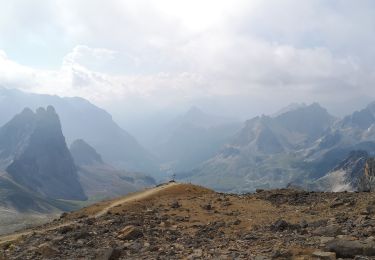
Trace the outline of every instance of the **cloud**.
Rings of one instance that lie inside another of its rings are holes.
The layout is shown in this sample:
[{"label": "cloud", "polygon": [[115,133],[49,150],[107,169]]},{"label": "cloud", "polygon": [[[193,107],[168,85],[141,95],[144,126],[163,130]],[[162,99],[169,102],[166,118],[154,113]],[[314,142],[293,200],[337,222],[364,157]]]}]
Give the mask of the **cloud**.
[{"label": "cloud", "polygon": [[[179,105],[204,99],[240,96],[246,97],[249,103],[262,100],[275,104],[297,101],[319,101],[327,103],[370,95],[375,80],[374,65],[375,56],[374,4],[371,0],[353,4],[347,1],[299,1],[295,0],[271,1],[200,1],[184,0],[176,2],[171,0],[87,1],[60,0],[52,2],[36,1],[25,19],[26,5],[24,0],[16,0],[6,4],[0,12],[0,19],[5,26],[0,26],[0,76],[0,84],[37,92],[84,97],[104,106],[112,102],[123,103],[142,100],[146,103],[159,106]],[[32,62],[43,61],[48,65],[53,58],[55,66],[41,66]]]},{"label": "cloud", "polygon": [[83,45],[78,45],[69,53],[65,56],[63,61],[63,65],[68,64],[66,65],[76,64],[74,63],[83,64],[89,64],[93,62],[97,63],[106,62],[113,60],[116,53],[115,51],[102,48],[91,48],[87,46]]}]

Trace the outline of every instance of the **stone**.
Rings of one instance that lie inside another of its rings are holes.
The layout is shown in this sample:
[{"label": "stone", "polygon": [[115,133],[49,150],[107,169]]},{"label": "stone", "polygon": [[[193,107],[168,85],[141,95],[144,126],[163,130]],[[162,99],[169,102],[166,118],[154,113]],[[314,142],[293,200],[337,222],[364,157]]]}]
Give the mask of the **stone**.
[{"label": "stone", "polygon": [[342,229],[337,225],[331,225],[324,227],[320,227],[313,231],[313,234],[321,236],[334,237],[343,234]]},{"label": "stone", "polygon": [[90,235],[88,231],[84,230],[80,231],[79,231],[74,234],[74,238],[77,240],[81,239],[85,239],[89,237]]},{"label": "stone", "polygon": [[301,220],[299,225],[300,225],[301,228],[307,228],[308,226],[308,225],[307,221],[303,219],[304,220]]},{"label": "stone", "polygon": [[212,205],[208,203],[208,204],[203,205],[202,208],[206,210],[212,210],[213,209]]},{"label": "stone", "polygon": [[356,255],[375,256],[375,243],[373,242],[367,242],[356,240],[335,239],[329,242],[328,242],[326,247],[330,251],[335,252],[338,257],[355,257]]},{"label": "stone", "polygon": [[285,221],[285,220],[280,219],[275,222],[275,223],[271,225],[271,230],[275,232],[277,232],[286,230],[290,229],[289,230],[297,229],[301,226],[297,225],[291,224]]},{"label": "stone", "polygon": [[336,253],[332,252],[324,252],[320,251],[316,251],[312,253],[312,256],[319,259],[326,260],[335,260],[336,258]]},{"label": "stone", "polygon": [[324,236],[319,238],[320,239],[320,243],[322,244],[326,244],[331,241],[335,239],[334,237],[327,237]]},{"label": "stone", "polygon": [[61,234],[65,234],[74,230],[73,226],[72,225],[69,225],[61,227],[59,231],[60,231]]},{"label": "stone", "polygon": [[171,208],[180,208],[181,206],[179,202],[178,201],[174,201],[171,205]]},{"label": "stone", "polygon": [[196,257],[202,257],[203,253],[202,249],[195,249],[193,255]]},{"label": "stone", "polygon": [[369,260],[371,259],[365,256],[356,256],[355,255],[354,260]]},{"label": "stone", "polygon": [[336,201],[334,202],[329,206],[332,208],[336,208],[345,204],[344,203],[343,201]]},{"label": "stone", "polygon": [[130,225],[131,226],[127,226],[120,231],[118,237],[119,239],[126,240],[133,240],[137,239],[141,237],[143,237],[143,232],[138,228],[134,226]]},{"label": "stone", "polygon": [[40,245],[39,244],[37,251],[40,255],[46,258],[50,258],[55,256],[59,254],[59,252],[56,248],[52,246],[48,243],[44,243]]},{"label": "stone", "polygon": [[265,256],[259,255],[257,256],[256,257],[255,255],[254,260],[267,260],[270,258]]},{"label": "stone", "polygon": [[121,249],[119,248],[106,248],[101,251],[95,259],[96,260],[116,260],[120,258],[121,254]]}]

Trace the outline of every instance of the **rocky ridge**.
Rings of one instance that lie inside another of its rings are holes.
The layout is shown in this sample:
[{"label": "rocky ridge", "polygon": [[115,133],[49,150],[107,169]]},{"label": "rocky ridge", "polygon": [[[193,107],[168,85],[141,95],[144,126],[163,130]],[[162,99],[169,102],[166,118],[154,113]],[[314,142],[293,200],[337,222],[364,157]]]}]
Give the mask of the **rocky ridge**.
[{"label": "rocky ridge", "polygon": [[[70,214],[65,214],[59,219],[47,225],[32,230],[12,239],[0,237],[1,244],[0,251],[5,259],[229,259],[353,259],[375,259],[375,194],[366,192],[358,193],[339,192],[335,193],[309,192],[291,189],[272,190],[268,191],[258,190],[257,193],[240,195],[217,193],[202,187],[186,184],[174,184],[146,192],[148,195],[138,199],[116,204],[112,201],[106,201]],[[99,215],[103,209],[108,209]]]},{"label": "rocky ridge", "polygon": [[312,184],[307,186],[307,189],[314,190],[337,192],[340,191],[375,191],[375,184],[374,173],[375,167],[374,162],[374,158],[370,157],[368,153],[364,151],[359,150],[350,152],[349,156],[334,168],[326,175],[313,182]]},{"label": "rocky ridge", "polygon": [[16,183],[34,192],[51,199],[81,200],[85,200],[86,196],[78,180],[77,170],[72,157],[66,144],[64,135],[63,135],[59,118],[55,110],[51,105],[46,108],[38,108],[35,113],[29,109],[25,109],[0,129],[0,144],[1,150],[0,159],[3,168]]}]

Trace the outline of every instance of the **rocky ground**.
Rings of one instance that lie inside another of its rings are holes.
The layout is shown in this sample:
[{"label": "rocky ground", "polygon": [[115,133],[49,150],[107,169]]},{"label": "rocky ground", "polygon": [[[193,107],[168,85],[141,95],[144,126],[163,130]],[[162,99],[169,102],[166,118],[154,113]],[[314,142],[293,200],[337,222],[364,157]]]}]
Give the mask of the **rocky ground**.
[{"label": "rocky ground", "polygon": [[375,259],[375,193],[318,193],[287,189],[267,191],[259,191],[254,194],[240,195],[222,194],[197,186],[186,184],[172,185],[161,191],[137,201],[128,202],[112,208],[104,215],[95,215],[112,202],[105,202],[68,214],[48,225],[40,227],[12,241],[2,242],[0,251],[3,259],[164,259],[334,259],[338,258]]}]

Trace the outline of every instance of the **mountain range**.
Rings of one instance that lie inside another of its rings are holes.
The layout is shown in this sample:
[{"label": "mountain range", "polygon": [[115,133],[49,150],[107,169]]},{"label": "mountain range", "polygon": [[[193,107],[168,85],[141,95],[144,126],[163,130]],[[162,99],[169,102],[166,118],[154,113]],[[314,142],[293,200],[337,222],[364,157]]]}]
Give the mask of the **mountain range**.
[{"label": "mountain range", "polygon": [[[324,177],[342,164],[352,151],[365,151],[370,158],[375,152],[375,103],[370,104],[363,109],[343,118],[336,118],[317,103],[309,104],[293,104],[272,115],[257,116],[242,123],[234,119],[208,114],[196,107],[192,107],[186,113],[176,117],[159,130],[155,130],[146,149],[138,141],[114,122],[110,114],[81,98],[63,98],[55,96],[25,93],[18,90],[0,89],[0,123],[6,123],[0,133],[0,162],[1,169],[6,170],[17,182],[22,183],[23,174],[18,174],[31,166],[12,159],[21,151],[25,151],[23,157],[28,158],[25,138],[32,132],[36,125],[32,110],[50,103],[58,113],[61,121],[61,129],[74,162],[75,169],[71,167],[72,176],[86,185],[81,185],[84,194],[89,193],[89,197],[101,198],[111,193],[109,187],[112,187],[112,196],[119,194],[124,187],[119,180],[127,181],[125,190],[134,190],[130,186],[139,181],[141,185],[153,183],[147,175],[163,179],[176,172],[178,179],[206,185],[219,191],[240,192],[248,192],[260,188],[274,188],[283,187],[291,183],[306,187],[312,187],[314,182]],[[11,118],[25,106],[31,107],[16,117]],[[32,141],[30,147],[44,144]],[[31,182],[30,186],[36,189],[37,185]],[[28,122],[18,125],[17,120]],[[121,183],[115,190],[113,184]],[[15,132],[12,127],[20,130]],[[103,178],[105,171],[107,179]],[[48,143],[56,141],[51,139]]]},{"label": "mountain range", "polygon": [[13,89],[0,88],[0,126],[9,121],[13,116],[26,107],[34,110],[40,107],[53,106],[58,112],[61,121],[62,129],[68,145],[78,139],[84,139],[98,151],[102,155],[104,160],[120,169],[125,169],[131,171],[140,171],[150,173],[156,173],[159,171],[157,162],[152,154],[139,144],[136,139],[114,122],[111,115],[104,110],[92,104],[88,101],[84,99],[76,97],[63,97],[41,94],[28,93]]},{"label": "mountain range", "polygon": [[181,179],[205,185],[216,190],[231,192],[249,192],[254,191],[258,188],[275,188],[284,187],[291,183],[301,186],[305,186],[330,173],[342,163],[352,151],[359,150],[365,151],[372,157],[375,152],[375,103],[370,104],[365,108],[341,119],[335,117],[331,115],[316,102],[310,105],[294,106],[273,116],[264,116],[256,117],[245,122],[241,130],[236,134],[213,156],[191,171],[182,172],[178,175]]},{"label": "mountain range", "polygon": [[[166,176],[175,174],[178,179],[207,186],[218,191],[240,193],[252,192],[258,189],[269,189],[290,186],[319,191],[338,191],[375,190],[374,163],[371,158],[375,156],[375,102],[343,118],[336,118],[318,104],[302,105],[294,104],[272,115],[258,116],[241,123],[234,119],[208,114],[196,107],[170,121],[159,131],[155,131],[149,150],[140,145],[138,141],[115,123],[107,112],[82,99],[23,93],[18,91],[0,89],[1,99],[0,122],[23,104],[30,104],[30,108],[21,108],[3,124],[0,130],[0,233],[9,232],[29,224],[42,223],[64,211],[70,211],[104,199],[116,197],[154,185]],[[56,105],[35,107],[49,102]],[[161,177],[157,182],[153,177]]]},{"label": "mountain range", "polygon": [[0,129],[0,213],[0,233],[11,230],[9,226],[19,227],[18,224],[35,223],[35,219],[57,214],[62,211],[68,211],[98,200],[115,197],[139,190],[147,186],[155,185],[154,179],[143,174],[119,170],[104,161],[99,153],[91,146],[82,139],[74,141],[69,149],[66,143],[59,117],[52,105],[45,108],[39,107],[35,112],[28,108],[16,115]]}]

